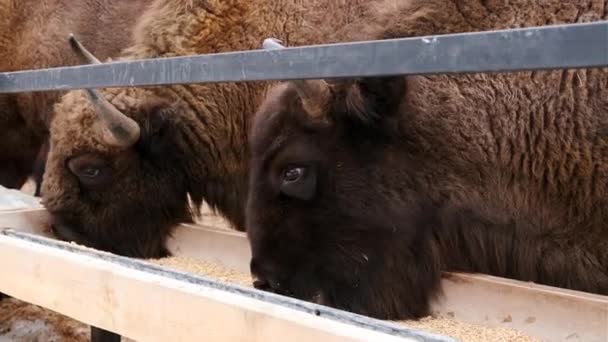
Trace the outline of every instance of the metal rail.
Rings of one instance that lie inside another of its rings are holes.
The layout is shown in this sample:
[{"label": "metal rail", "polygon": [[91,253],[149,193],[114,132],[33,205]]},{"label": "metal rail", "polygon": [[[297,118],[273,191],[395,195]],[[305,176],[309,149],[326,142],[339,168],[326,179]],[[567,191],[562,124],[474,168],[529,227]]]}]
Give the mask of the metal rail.
[{"label": "metal rail", "polygon": [[272,50],[256,50],[214,54],[113,62],[97,65],[89,65],[0,73],[0,93],[6,93],[112,87],[274,80],[379,76],[389,75],[486,72],[496,72],[566,68],[608,67],[608,20],[599,22],[548,26],[528,28],[373,41],[320,45]]}]

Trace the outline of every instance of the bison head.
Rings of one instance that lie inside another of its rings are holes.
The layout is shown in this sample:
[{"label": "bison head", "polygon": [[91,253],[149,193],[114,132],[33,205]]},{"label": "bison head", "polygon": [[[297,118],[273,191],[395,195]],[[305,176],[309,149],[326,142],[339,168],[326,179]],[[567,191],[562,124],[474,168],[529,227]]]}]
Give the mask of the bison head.
[{"label": "bison head", "polygon": [[[102,91],[90,90],[68,92],[55,107],[55,114],[50,129],[50,148],[43,188],[43,202],[52,216],[54,229],[58,237],[122,255],[140,257],[160,257],[167,254],[164,243],[173,225],[191,219],[190,199],[198,206],[202,200],[200,196],[189,196],[193,189],[193,179],[205,173],[204,167],[198,168],[191,163],[193,149],[201,145],[201,132],[194,132],[197,121],[192,111],[181,108],[177,101],[160,100],[170,96],[151,90],[126,88]],[[98,61],[79,47],[90,62]]]},{"label": "bison head", "polygon": [[376,78],[328,83],[324,81],[297,81],[279,85],[271,91],[255,117],[250,136],[250,180],[246,214],[248,235],[252,249],[251,270],[258,288],[380,318],[409,318],[427,314],[429,300],[437,290],[441,269],[433,255],[432,235],[436,226],[435,206],[430,200],[419,195],[416,182],[417,164],[408,152],[407,138],[400,135],[399,113],[406,110],[401,102],[406,91],[404,78]]},{"label": "bison head", "polygon": [[[123,119],[115,125],[103,121],[98,113],[104,109],[91,101],[91,97],[83,91],[69,92],[56,107],[56,114],[51,126],[51,144],[43,187],[43,202],[52,216],[55,232],[61,238],[122,255],[140,257],[158,257],[166,255],[164,241],[173,225],[191,219],[188,195],[190,188],[186,167],[179,162],[184,156],[184,137],[178,132],[184,132],[184,118],[177,106],[137,94],[124,90],[115,92],[107,91],[98,95],[112,99],[112,110],[116,116],[122,115]],[[129,103],[136,96],[142,103]],[[103,100],[106,105],[111,102]]]}]

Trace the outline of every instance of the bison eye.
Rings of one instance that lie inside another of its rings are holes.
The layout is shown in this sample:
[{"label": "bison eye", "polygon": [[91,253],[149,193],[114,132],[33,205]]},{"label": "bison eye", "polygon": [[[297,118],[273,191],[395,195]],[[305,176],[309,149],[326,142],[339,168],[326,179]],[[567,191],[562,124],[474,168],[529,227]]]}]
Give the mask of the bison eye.
[{"label": "bison eye", "polygon": [[280,188],[281,193],[287,196],[303,200],[310,200],[314,196],[316,189],[316,185],[317,179],[315,167],[290,167],[283,173],[283,177]]},{"label": "bison eye", "polygon": [[296,168],[293,168],[286,171],[284,175],[284,181],[287,182],[293,182],[298,180],[304,174],[305,170],[304,168],[300,167]]},{"label": "bison eye", "polygon": [[112,169],[108,161],[101,155],[93,153],[88,153],[71,158],[67,163],[67,166],[72,173],[77,177],[83,186],[94,189],[108,185],[112,179]]},{"label": "bison eye", "polygon": [[98,168],[92,167],[86,167],[80,171],[80,174],[85,177],[92,178],[93,178],[99,175],[100,171]]}]

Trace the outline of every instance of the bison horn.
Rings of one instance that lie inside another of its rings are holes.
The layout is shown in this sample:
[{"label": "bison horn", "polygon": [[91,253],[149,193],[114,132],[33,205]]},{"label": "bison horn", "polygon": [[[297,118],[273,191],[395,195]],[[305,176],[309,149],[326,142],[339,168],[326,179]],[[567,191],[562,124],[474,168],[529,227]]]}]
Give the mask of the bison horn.
[{"label": "bison horn", "polygon": [[69,38],[69,40],[70,44],[74,51],[75,51],[82,56],[85,60],[91,64],[101,64],[101,62],[91,53],[75,38],[74,34],[70,33]]},{"label": "bison horn", "polygon": [[[89,99],[94,108],[96,113],[101,119],[107,129],[107,134],[105,136],[106,141],[113,145],[121,147],[128,147],[137,142],[140,136],[140,127],[135,121],[124,114],[108,101],[103,96],[97,89],[85,89]],[[92,53],[90,53],[71,33],[69,39],[71,47],[88,62],[92,64],[102,64]]]},{"label": "bison horn", "polygon": [[322,115],[330,96],[329,85],[323,80],[294,80],[292,83],[298,94],[301,100],[303,108],[313,117],[318,117]]},{"label": "bison horn", "polygon": [[[321,115],[326,104],[328,102],[330,93],[328,84],[323,80],[293,80],[292,83],[301,99],[304,109],[312,115],[316,117]],[[268,38],[264,40],[262,45],[264,50],[281,49],[286,47],[281,44],[281,40],[274,38]]]},{"label": "bison horn", "polygon": [[100,92],[94,89],[86,89],[86,92],[94,108],[96,113],[101,119],[108,130],[109,135],[106,135],[106,141],[111,144],[120,147],[128,147],[133,145],[139,140],[140,134],[140,127],[134,120],[128,117],[118,110],[117,108],[104,98]]}]

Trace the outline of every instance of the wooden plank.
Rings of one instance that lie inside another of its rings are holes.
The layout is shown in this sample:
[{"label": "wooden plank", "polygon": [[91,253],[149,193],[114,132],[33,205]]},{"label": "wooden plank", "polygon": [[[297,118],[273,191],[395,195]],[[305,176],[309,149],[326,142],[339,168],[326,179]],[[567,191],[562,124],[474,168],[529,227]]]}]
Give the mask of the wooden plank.
[{"label": "wooden plank", "polygon": [[21,300],[45,307],[88,324],[112,331],[138,341],[253,341],[279,340],[287,336],[292,341],[445,341],[452,340],[360,316],[255,290],[170,270],[144,262],[10,230],[1,230],[0,238],[0,290]]},{"label": "wooden plank", "polygon": [[515,329],[547,341],[561,341],[608,342],[608,296],[603,296],[485,275],[449,273],[443,281],[444,298],[434,305],[434,311],[440,314],[460,321],[489,326]]},{"label": "wooden plank", "polygon": [[[541,339],[551,341],[573,341],[608,342],[608,297],[485,275],[477,275],[447,272],[442,284],[445,293],[438,302],[433,303],[433,311],[437,314],[464,322],[493,327],[497,326],[518,330]],[[172,242],[172,250],[178,255],[183,255],[201,260],[211,260],[242,272],[249,272],[250,247],[246,239],[246,235],[242,233],[198,225],[181,225],[177,229],[177,239]],[[198,249],[194,246],[205,246]]]},{"label": "wooden plank", "polygon": [[49,213],[43,208],[38,209],[20,209],[0,210],[0,227],[9,227],[24,232],[43,236],[53,238],[54,236],[51,230],[49,220]]},{"label": "wooden plank", "polygon": [[[446,273],[446,277],[443,282],[444,296],[432,306],[436,313],[470,323],[488,326],[497,326],[516,329],[530,335],[551,341],[608,341],[608,297],[484,275]],[[212,261],[242,272],[249,272],[250,247],[244,233],[200,225],[182,224],[176,228],[175,235],[168,241],[169,249],[177,255],[186,256],[201,260]],[[41,215],[36,211],[22,211],[15,215],[20,216]],[[0,224],[4,223],[3,215],[0,215]],[[26,218],[20,222],[29,222]]]}]

